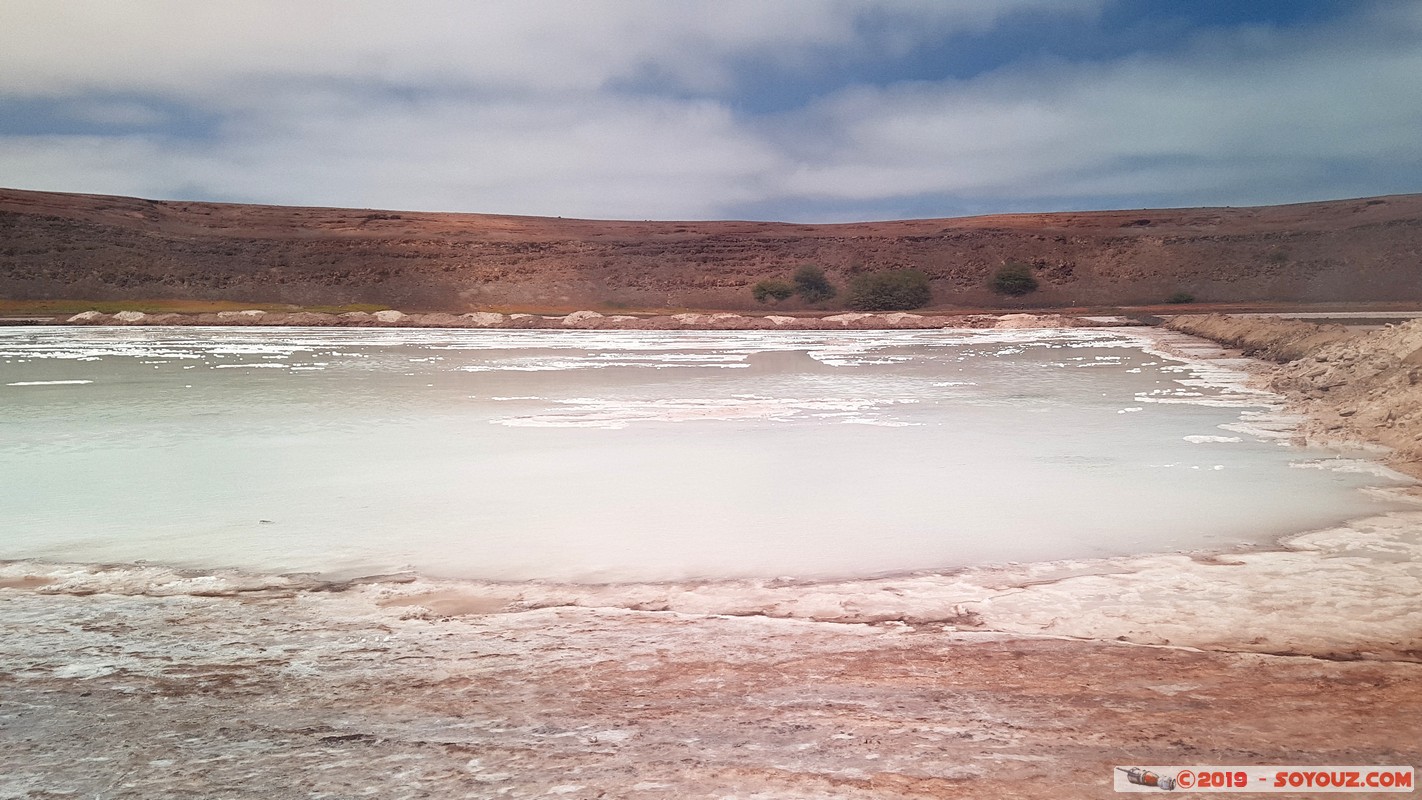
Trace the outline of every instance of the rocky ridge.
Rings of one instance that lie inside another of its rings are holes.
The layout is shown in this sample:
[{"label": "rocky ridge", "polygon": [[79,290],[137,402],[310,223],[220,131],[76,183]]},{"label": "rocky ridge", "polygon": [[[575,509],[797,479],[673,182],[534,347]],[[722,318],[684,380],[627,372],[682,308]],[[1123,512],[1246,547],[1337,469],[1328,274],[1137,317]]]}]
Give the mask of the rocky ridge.
[{"label": "rocky ridge", "polygon": [[[889,270],[914,269],[928,277],[935,307],[1034,307],[1153,304],[1186,294],[1202,302],[1318,302],[1422,300],[1415,255],[1422,250],[1422,194],[1267,207],[1130,210],[829,224],[728,221],[618,221],[200,203],[0,189],[0,297],[16,300],[214,300],[318,306],[377,304],[424,311],[601,310],[642,309],[810,310],[793,299],[776,306],[757,306],[750,288],[763,279],[787,279],[800,265],[817,264],[842,291],[824,309],[841,309],[855,277]],[[1010,261],[1028,265],[1041,288],[1025,298],[1003,297],[990,289],[994,272]]]}]

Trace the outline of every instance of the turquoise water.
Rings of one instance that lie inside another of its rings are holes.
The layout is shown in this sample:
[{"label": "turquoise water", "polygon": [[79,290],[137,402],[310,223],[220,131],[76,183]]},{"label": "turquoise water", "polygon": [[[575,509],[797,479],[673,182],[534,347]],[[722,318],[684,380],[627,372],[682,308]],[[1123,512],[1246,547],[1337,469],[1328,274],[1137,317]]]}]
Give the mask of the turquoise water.
[{"label": "turquoise water", "polygon": [[408,569],[445,577],[601,581],[780,576],[841,577],[1013,561],[1088,557],[1256,543],[1388,508],[1358,489],[1387,479],[1326,469],[1333,454],[1286,447],[1250,421],[1266,420],[1274,398],[1241,390],[1228,373],[1155,354],[1148,342],[1118,331],[662,332],[126,328],[17,328],[0,331],[0,558],[167,564],[352,575]]}]

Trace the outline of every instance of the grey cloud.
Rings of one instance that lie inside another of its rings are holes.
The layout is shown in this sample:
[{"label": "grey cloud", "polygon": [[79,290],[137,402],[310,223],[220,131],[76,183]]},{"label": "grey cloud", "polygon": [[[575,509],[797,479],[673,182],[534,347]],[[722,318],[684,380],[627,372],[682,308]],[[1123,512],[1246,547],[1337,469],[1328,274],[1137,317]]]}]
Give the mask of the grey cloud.
[{"label": "grey cloud", "polygon": [[[1414,136],[1422,122],[1422,95],[1415,90],[1414,76],[1422,74],[1422,38],[1377,37],[1379,20],[1368,20],[1352,29],[1262,36],[1257,32],[1219,36],[1182,55],[1151,59],[1139,57],[1104,65],[1035,64],[972,80],[882,89],[857,89],[828,100],[789,123],[824,136],[786,185],[786,195],[854,199],[928,193],[996,197],[1109,197],[1141,194],[1161,185],[1207,190],[1223,200],[1257,191],[1261,181],[1300,191],[1298,177],[1321,177],[1323,164],[1358,159],[1386,159],[1401,167],[1422,167]],[[1327,185],[1315,184],[1308,192],[1328,194]]]},{"label": "grey cloud", "polygon": [[239,3],[191,3],[180,0],[7,0],[0,12],[0,92],[59,93],[97,89],[203,93],[262,76],[289,79],[341,77],[413,85],[440,83],[532,89],[594,89],[614,79],[636,77],[650,66],[682,86],[703,88],[724,82],[727,57],[754,52],[787,66],[801,63],[804,48],[855,48],[873,44],[859,39],[857,22],[867,16],[892,14],[906,23],[901,28],[910,40],[962,29],[981,30],[1014,10],[1051,8],[1056,13],[1092,13],[1103,0],[880,0],[716,0],[547,0],[538,3],[521,0],[418,0],[400,3],[329,0],[245,0]]},{"label": "grey cloud", "polygon": [[169,186],[199,186],[222,197],[256,202],[387,207],[600,217],[703,217],[763,194],[762,177],[779,171],[778,155],[738,128],[730,114],[716,104],[569,96],[554,104],[526,104],[512,101],[473,108],[453,101],[410,105],[302,95],[304,105],[320,108],[320,114],[295,113],[288,107],[243,116],[214,141],[163,141],[140,137],[17,137],[0,150],[0,172],[12,186],[170,196]]},{"label": "grey cloud", "polygon": [[[1415,6],[1391,6],[1326,30],[1214,32],[1180,53],[1099,64],[1021,63],[975,79],[847,89],[809,107],[770,118],[744,118],[708,89],[725,83],[735,56],[754,51],[776,53],[788,69],[810,69],[807,52],[851,52],[883,43],[866,40],[858,23],[867,12],[903,15],[909,38],[992,25],[1004,12],[1059,5],[1041,2],[812,2],[426,3],[359,6],[361,14],[336,14],[346,3],[37,3],[9,0],[0,12],[0,30],[0,92],[46,99],[98,124],[159,126],[109,135],[27,135],[0,138],[0,184],[28,188],[268,202],[625,218],[720,218],[746,210],[786,218],[844,219],[881,209],[922,216],[952,208],[1099,207],[1144,197],[1224,203],[1310,199],[1422,179],[1422,156],[1415,146],[1422,102],[1412,84],[1422,69],[1422,17]],[[655,64],[684,92],[618,92],[609,83]],[[193,136],[161,123],[164,115],[202,120]],[[75,13],[82,23],[55,27],[55,8]],[[61,50],[38,35],[58,30],[69,37]],[[1072,13],[1094,14],[1100,3],[1081,2]]]}]

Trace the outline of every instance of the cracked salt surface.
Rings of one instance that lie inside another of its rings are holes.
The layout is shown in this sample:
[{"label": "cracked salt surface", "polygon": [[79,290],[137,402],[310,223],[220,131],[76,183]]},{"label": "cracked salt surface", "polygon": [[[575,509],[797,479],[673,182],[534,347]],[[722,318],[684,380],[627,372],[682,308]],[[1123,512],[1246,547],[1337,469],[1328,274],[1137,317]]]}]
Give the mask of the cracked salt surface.
[{"label": "cracked salt surface", "polygon": [[0,796],[101,796],[107,798],[382,796],[534,797],[562,793],[636,798],[753,796],[767,798],[1096,797],[1121,754],[1163,764],[1184,755],[1243,763],[1417,763],[1419,735],[1419,513],[1405,511],[1291,539],[1276,550],[1201,557],[1163,555],[974,568],[944,574],[826,583],[765,580],[603,586],[441,581],[399,575],[335,585],[311,576],[184,572],[159,567],[0,563],[0,660],[7,672],[3,726],[8,739]]}]

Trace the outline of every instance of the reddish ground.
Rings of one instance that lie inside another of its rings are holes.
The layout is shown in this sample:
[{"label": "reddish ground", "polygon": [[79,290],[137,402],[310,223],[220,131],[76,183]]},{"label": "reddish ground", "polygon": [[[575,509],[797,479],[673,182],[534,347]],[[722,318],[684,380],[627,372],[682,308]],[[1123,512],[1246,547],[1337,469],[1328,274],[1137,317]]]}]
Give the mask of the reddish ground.
[{"label": "reddish ground", "polygon": [[936,308],[1000,308],[1014,304],[990,291],[990,277],[1006,261],[1031,263],[1042,288],[1019,303],[1023,307],[1157,305],[1179,291],[1206,303],[1422,301],[1417,258],[1422,249],[1422,194],[1272,207],[1113,211],[821,225],[756,222],[636,222],[151,201],[127,198],[0,190],[0,298],[12,300],[170,300],[338,306],[367,303],[410,310],[741,309],[755,307],[749,288],[760,279],[788,277],[801,264],[819,264],[841,288],[860,273],[913,267],[930,276]]}]

